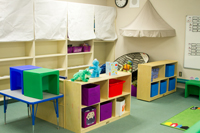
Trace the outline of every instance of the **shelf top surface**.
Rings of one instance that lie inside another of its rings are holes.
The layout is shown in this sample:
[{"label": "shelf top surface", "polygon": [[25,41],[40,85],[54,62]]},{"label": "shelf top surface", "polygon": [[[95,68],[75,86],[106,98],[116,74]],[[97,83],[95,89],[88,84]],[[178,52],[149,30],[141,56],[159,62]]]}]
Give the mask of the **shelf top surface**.
[{"label": "shelf top surface", "polygon": [[152,66],[156,66],[168,64],[176,63],[179,61],[175,60],[161,60],[163,61],[159,61],[151,62],[143,64],[139,64],[139,65]]},{"label": "shelf top surface", "polygon": [[[119,72],[118,70],[118,74],[114,76],[109,76],[105,74],[100,74],[100,77],[96,78],[90,78],[88,82],[78,81],[76,81],[74,82],[82,85],[86,84],[91,83],[102,81],[110,79],[113,79],[125,76],[129,76],[132,74],[128,72]],[[73,81],[70,80],[65,80],[71,82]]]}]

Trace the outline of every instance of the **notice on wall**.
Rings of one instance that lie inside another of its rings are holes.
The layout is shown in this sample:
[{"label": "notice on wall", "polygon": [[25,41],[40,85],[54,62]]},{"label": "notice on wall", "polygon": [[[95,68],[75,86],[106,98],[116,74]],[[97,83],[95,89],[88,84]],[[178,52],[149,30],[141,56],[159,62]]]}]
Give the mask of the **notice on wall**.
[{"label": "notice on wall", "polygon": [[184,64],[184,66],[185,68],[200,69],[200,37],[200,16],[194,15],[190,16],[187,16],[186,19],[186,26],[185,47]]}]

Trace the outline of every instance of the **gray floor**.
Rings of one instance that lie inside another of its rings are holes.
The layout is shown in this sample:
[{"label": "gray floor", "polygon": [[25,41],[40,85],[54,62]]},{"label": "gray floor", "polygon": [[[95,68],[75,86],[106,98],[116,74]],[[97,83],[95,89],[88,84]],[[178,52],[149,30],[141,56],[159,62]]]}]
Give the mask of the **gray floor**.
[{"label": "gray floor", "polygon": [[[184,89],[177,89],[177,92],[156,100],[149,102],[138,100],[134,97],[131,98],[131,115],[114,122],[106,125],[97,129],[91,131],[88,133],[183,133],[184,131],[179,130],[164,126],[159,124],[179,113],[183,111],[191,106],[200,106],[200,101],[198,100],[198,96],[191,96],[187,98],[184,98]],[[27,111],[26,104],[18,102],[8,104],[7,117],[7,123],[8,124],[4,125],[3,105],[0,105],[0,133],[27,133],[32,131],[31,118],[27,118]],[[57,130],[55,125],[52,124],[37,118],[36,117],[35,126],[35,133],[72,133],[71,131],[61,128]]]}]

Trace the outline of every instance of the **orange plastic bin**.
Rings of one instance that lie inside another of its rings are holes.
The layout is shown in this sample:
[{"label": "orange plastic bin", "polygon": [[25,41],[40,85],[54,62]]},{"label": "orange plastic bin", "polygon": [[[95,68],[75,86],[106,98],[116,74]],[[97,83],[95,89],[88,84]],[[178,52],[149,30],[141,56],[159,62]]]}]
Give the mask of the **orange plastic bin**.
[{"label": "orange plastic bin", "polygon": [[123,87],[123,83],[125,83],[125,81],[121,80],[114,79],[110,79],[109,82],[109,97],[112,97],[117,96],[122,94]]}]

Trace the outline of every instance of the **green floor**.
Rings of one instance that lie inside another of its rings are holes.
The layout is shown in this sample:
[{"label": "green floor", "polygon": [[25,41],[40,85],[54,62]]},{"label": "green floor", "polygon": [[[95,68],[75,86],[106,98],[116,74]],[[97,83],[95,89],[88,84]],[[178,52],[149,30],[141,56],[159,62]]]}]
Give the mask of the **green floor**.
[{"label": "green floor", "polygon": [[[177,114],[183,111],[189,107],[194,105],[196,106],[200,106],[200,101],[198,100],[198,96],[189,96],[188,98],[184,98],[184,89],[177,89],[177,92],[151,102],[147,102],[138,100],[134,97],[131,98],[131,115],[114,122],[101,127],[91,131],[88,133],[182,133],[185,131],[178,130],[165,126],[159,124],[163,122]],[[7,125],[4,125],[3,105],[0,105],[0,133],[27,133],[32,131],[31,118],[27,118],[27,111],[26,104],[18,102],[8,104],[7,117]],[[44,121],[40,119],[36,118],[35,125],[35,133],[72,133],[71,131],[61,128],[57,130],[55,125]]]}]

